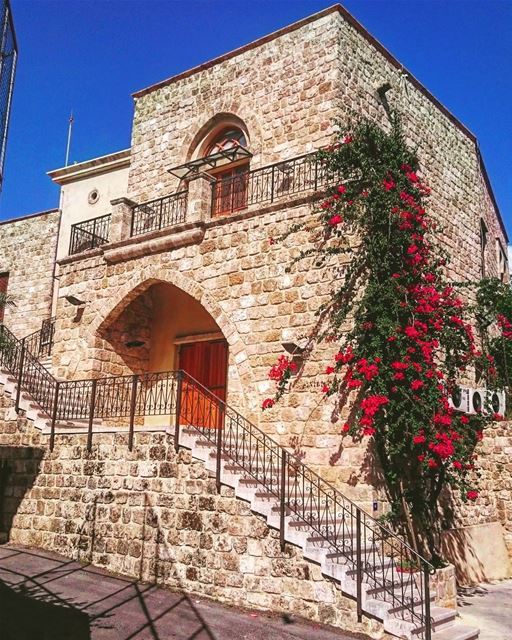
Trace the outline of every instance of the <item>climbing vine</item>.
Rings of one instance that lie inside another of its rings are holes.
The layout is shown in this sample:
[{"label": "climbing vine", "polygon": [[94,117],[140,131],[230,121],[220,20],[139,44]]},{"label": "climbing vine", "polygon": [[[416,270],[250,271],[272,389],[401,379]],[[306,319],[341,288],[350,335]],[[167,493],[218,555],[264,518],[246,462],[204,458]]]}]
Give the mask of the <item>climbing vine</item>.
[{"label": "climbing vine", "polygon": [[[458,489],[463,500],[476,500],[479,495],[474,483],[474,448],[482,437],[483,427],[492,417],[481,414],[469,415],[452,410],[449,399],[455,384],[479,358],[472,327],[472,312],[446,277],[446,259],[435,240],[440,231],[426,210],[430,190],[422,179],[417,158],[404,141],[399,119],[395,114],[390,133],[364,119],[340,129],[337,143],[319,153],[319,159],[334,183],[315,209],[316,224],[310,229],[312,246],[297,259],[313,258],[317,266],[333,267],[332,296],[317,311],[323,329],[311,340],[332,342],[334,355],[323,376],[322,394],[333,399],[341,411],[332,413],[342,433],[357,438],[370,438],[384,477],[392,524],[403,531],[417,550],[439,562],[440,497],[448,486]],[[296,365],[283,354],[269,374],[276,384],[276,394],[262,403],[269,410],[288,388]],[[285,235],[296,233],[300,227],[293,227]],[[349,416],[341,421],[337,416],[341,413]]]}]

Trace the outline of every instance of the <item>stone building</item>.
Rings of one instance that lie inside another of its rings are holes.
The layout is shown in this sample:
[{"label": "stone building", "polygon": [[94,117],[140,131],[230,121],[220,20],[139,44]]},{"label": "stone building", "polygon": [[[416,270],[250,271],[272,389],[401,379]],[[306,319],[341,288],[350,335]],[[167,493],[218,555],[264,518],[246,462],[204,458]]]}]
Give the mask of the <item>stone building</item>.
[{"label": "stone building", "polygon": [[[279,406],[262,415],[260,407],[271,387],[267,372],[286,345],[297,345],[313,326],[315,311],[331,290],[324,272],[299,263],[289,274],[284,271],[306,237],[274,247],[268,240],[312,215],[312,203],[326,184],[313,153],[333,140],[335,119],[358,111],[388,127],[382,96],[402,114],[406,136],[417,149],[425,178],[432,189],[431,208],[444,226],[443,242],[451,257],[450,276],[476,280],[484,273],[508,278],[507,236],[474,136],[341,6],[334,6],[220,57],[135,93],[131,148],[48,173],[62,189],[61,209],[0,223],[1,272],[16,305],[5,310],[4,324],[20,339],[53,317],[52,349],[42,349],[49,378],[32,363],[31,377],[19,395],[10,369],[5,373],[5,389],[30,416],[34,396],[44,411],[34,415],[35,426],[11,412],[5,398],[3,445],[44,449],[39,474],[19,502],[13,501],[11,539],[64,552],[72,547],[105,567],[147,578],[156,576],[155,559],[161,539],[172,548],[176,567],[162,569],[166,583],[237,604],[294,611],[316,620],[378,634],[382,627],[374,622],[359,623],[355,604],[322,576],[320,559],[298,551],[302,540],[287,532],[288,551],[280,551],[273,510],[259,516],[237,497],[250,498],[225,478],[225,460],[215,467],[217,482],[210,480],[208,455],[204,464],[172,448],[175,427],[201,423],[205,440],[225,412],[233,439],[243,432],[270,452],[275,443],[302,454],[304,463],[365,510],[378,515],[382,498],[369,454],[361,444],[343,439],[327,405],[318,405],[317,380],[328,354],[320,350],[308,363],[299,382]],[[457,550],[474,548],[479,560],[459,562],[459,573],[477,579],[509,575],[508,555],[512,550],[512,497],[510,485],[496,483],[496,461],[508,468],[506,458],[512,439],[497,428],[486,443],[482,497],[473,508],[461,512],[447,545]],[[209,391],[185,383],[181,408],[168,399],[177,379],[164,373],[184,369]],[[409,621],[399,623],[367,598],[364,612],[373,614],[392,634],[410,633]],[[251,460],[253,476],[265,467],[267,484],[277,482],[274,471]],[[491,534],[501,563],[497,566],[484,540]],[[53,402],[65,397],[67,405],[52,419]],[[337,575],[346,596],[357,595],[350,585]],[[454,622],[438,614],[435,631]],[[51,428],[57,430],[52,453],[46,449]],[[235,409],[219,409],[209,392]],[[450,601],[439,582],[440,604]],[[147,537],[147,508],[154,536]],[[191,433],[182,433],[179,441],[185,445]],[[250,453],[236,459],[243,467]],[[308,474],[306,485],[317,486]],[[95,436],[87,443],[87,428]],[[39,400],[42,385],[48,394]]]}]

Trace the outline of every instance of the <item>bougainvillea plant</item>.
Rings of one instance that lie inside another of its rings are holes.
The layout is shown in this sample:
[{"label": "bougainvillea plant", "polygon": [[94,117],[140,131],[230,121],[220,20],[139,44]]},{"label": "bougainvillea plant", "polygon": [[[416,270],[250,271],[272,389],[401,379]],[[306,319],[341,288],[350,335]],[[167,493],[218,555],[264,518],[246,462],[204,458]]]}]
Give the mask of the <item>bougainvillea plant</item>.
[{"label": "bougainvillea plant", "polygon": [[[418,160],[404,141],[399,119],[395,114],[389,133],[369,121],[360,120],[348,127],[340,127],[338,142],[318,155],[334,184],[315,208],[316,225],[312,232],[312,246],[299,257],[314,256],[317,266],[335,266],[331,301],[317,309],[324,326],[316,339],[333,342],[335,354],[323,377],[322,393],[344,406],[349,418],[339,421],[340,432],[359,438],[370,438],[383,475],[389,504],[391,524],[406,534],[414,549],[439,562],[440,495],[449,485],[458,489],[464,500],[476,500],[479,494],[474,486],[474,450],[491,415],[467,415],[450,408],[449,396],[466,368],[473,366],[478,355],[471,324],[471,311],[445,277],[446,260],[434,238],[439,231],[426,209],[430,191],[420,176]],[[269,376],[277,383],[275,396],[264,401],[264,408],[271,408],[289,386],[290,362],[282,357]],[[285,236],[298,230],[295,226]],[[348,320],[352,329],[346,330]]]},{"label": "bougainvillea plant", "polygon": [[484,278],[479,282],[477,290],[477,302],[475,312],[483,345],[483,354],[479,363],[479,370],[483,378],[489,387],[510,391],[512,367],[512,290],[509,283],[505,283],[497,278]]}]

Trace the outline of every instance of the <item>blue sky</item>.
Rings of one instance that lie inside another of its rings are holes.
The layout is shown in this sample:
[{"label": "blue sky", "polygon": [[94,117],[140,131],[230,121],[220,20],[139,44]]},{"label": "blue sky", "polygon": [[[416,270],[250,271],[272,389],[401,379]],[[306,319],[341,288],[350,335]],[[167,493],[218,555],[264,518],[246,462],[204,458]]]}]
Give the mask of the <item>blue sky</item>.
[{"label": "blue sky", "polygon": [[[80,161],[129,146],[133,106],[131,93],[237,47],[333,4],[325,0],[11,0],[20,51],[7,153],[4,190],[0,198],[0,218],[5,219],[58,206],[58,191],[45,172],[64,165],[68,118],[71,108],[76,114],[70,161]],[[345,0],[344,6],[409,69],[425,86],[477,135],[502,214],[512,236],[512,0]]]}]

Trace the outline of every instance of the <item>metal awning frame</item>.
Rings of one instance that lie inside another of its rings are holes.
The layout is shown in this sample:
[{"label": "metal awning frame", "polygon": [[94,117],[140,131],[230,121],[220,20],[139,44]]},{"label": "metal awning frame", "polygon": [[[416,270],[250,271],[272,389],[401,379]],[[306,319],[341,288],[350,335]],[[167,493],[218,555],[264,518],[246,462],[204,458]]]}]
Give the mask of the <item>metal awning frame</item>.
[{"label": "metal awning frame", "polygon": [[226,150],[222,150],[211,155],[193,160],[168,170],[169,173],[181,180],[186,179],[191,179],[201,174],[207,174],[210,170],[248,158],[252,158],[252,153],[245,147],[238,145]]}]

